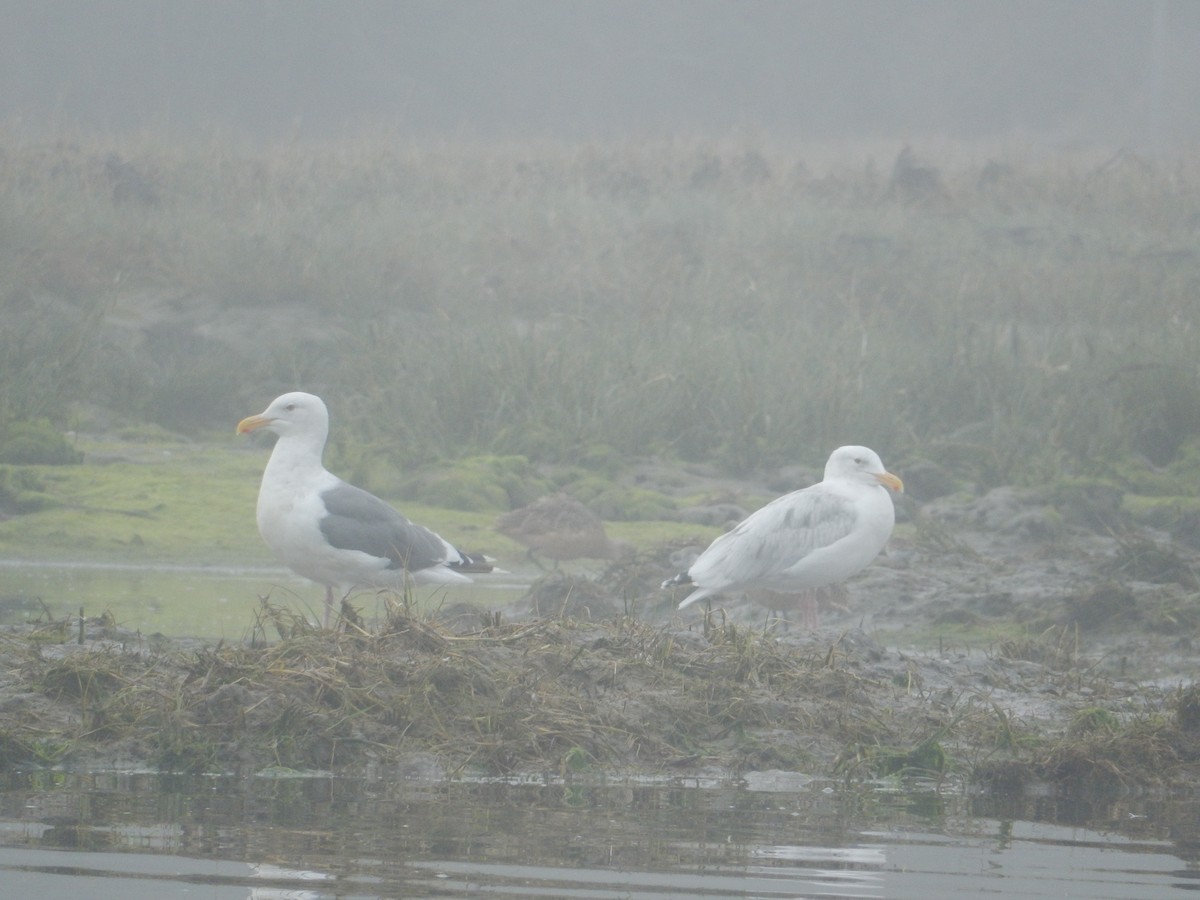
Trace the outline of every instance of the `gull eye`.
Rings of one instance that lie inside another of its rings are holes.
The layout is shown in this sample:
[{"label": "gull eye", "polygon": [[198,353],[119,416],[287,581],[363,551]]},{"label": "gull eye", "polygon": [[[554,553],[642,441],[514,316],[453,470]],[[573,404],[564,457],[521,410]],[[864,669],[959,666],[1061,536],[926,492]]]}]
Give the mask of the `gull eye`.
[{"label": "gull eye", "polygon": [[290,403],[286,405],[285,409],[290,412],[296,409],[296,403]]}]

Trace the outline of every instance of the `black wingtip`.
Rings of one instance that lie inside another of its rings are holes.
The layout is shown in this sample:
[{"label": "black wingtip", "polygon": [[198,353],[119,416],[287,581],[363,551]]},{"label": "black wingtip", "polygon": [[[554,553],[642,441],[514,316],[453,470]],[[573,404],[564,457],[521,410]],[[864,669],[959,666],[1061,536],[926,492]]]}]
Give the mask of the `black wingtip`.
[{"label": "black wingtip", "polygon": [[486,574],[496,571],[494,560],[482,554],[472,555],[460,552],[461,560],[450,564],[450,568],[460,573]]},{"label": "black wingtip", "polygon": [[694,584],[691,578],[687,572],[682,572],[662,582],[661,589],[667,589],[682,586],[690,586]]}]

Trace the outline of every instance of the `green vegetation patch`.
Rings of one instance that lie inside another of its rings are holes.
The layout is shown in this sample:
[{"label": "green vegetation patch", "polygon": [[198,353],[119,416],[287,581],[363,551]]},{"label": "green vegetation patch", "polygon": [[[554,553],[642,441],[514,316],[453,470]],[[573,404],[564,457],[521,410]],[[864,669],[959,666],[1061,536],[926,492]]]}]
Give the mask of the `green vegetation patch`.
[{"label": "green vegetation patch", "polygon": [[0,522],[0,538],[8,548],[30,558],[98,559],[215,562],[267,558],[257,534],[254,511],[263,460],[217,448],[175,444],[158,447],[136,462],[116,458],[106,464],[57,467],[37,466],[11,470],[9,482],[39,484],[45,501],[37,511]]},{"label": "green vegetation patch", "polygon": [[673,519],[677,506],[676,501],[660,492],[644,488],[629,486],[595,477],[584,477],[570,486],[572,495],[587,505],[602,518],[609,521],[639,521]]},{"label": "green vegetation patch", "polygon": [[22,467],[0,466],[0,512],[10,515],[25,515],[39,511],[55,505],[55,500],[46,491],[44,482],[35,471]]},{"label": "green vegetation patch", "polygon": [[61,431],[46,421],[9,422],[0,432],[0,463],[20,465],[69,465],[81,462],[84,456],[65,439]]},{"label": "green vegetation patch", "polygon": [[460,459],[449,465],[428,469],[406,479],[402,492],[404,497],[430,506],[467,511],[504,511],[526,505],[553,489],[550,481],[539,474],[527,458],[520,456],[473,456]]}]

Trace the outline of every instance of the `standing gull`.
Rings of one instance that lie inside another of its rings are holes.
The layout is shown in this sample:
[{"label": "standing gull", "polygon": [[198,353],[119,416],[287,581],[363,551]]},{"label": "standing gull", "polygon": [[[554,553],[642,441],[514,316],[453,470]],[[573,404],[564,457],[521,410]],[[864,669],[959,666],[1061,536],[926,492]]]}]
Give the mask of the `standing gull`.
[{"label": "standing gull", "polygon": [[340,479],[325,469],[321,461],[330,425],[326,405],[318,396],[296,391],[276,398],[263,413],[245,418],[236,425],[238,435],[265,428],[279,436],[264,471],[257,504],[257,526],[264,541],[282,562],[299,574],[326,587],[324,625],[329,626],[335,587],[346,591],[356,586],[386,587],[401,591],[407,583],[429,584],[470,582],[465,572],[488,572],[494,569],[485,557],[467,555],[427,528],[415,524],[375,496]]},{"label": "standing gull", "polygon": [[715,539],[687,570],[664,582],[662,588],[681,586],[694,588],[679,605],[680,609],[723,591],[763,588],[790,594],[845,580],[867,566],[885,546],[894,526],[894,506],[886,488],[902,492],[902,480],[885,470],[877,453],[863,446],[845,446],[833,451],[825,467],[823,480],[816,485],[784,495],[756,511],[730,531]]}]

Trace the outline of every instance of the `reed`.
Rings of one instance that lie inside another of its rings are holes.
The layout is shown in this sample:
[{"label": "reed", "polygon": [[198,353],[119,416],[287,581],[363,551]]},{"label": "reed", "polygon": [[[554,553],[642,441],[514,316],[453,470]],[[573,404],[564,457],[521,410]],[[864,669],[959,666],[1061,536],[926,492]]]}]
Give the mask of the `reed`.
[{"label": "reed", "polygon": [[[610,144],[409,142],[373,135],[328,144],[249,148],[216,137],[201,145],[176,145],[155,134],[36,143],[9,133],[0,174],[0,303],[11,325],[0,339],[0,419],[52,415],[80,400],[172,427],[224,427],[235,412],[286,387],[307,387],[336,397],[340,423],[407,464],[480,452],[521,454],[537,461],[573,460],[600,452],[713,461],[734,472],[822,457],[838,443],[863,442],[896,457],[932,457],[972,479],[1021,483],[1096,471],[1134,452],[1168,463],[1200,429],[1197,383],[1200,159],[961,154],[933,160],[932,180],[911,183],[892,165],[896,148],[849,148],[840,155],[753,139]],[[132,197],[112,172],[113,157],[151,188]]]}]

